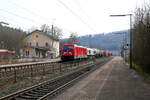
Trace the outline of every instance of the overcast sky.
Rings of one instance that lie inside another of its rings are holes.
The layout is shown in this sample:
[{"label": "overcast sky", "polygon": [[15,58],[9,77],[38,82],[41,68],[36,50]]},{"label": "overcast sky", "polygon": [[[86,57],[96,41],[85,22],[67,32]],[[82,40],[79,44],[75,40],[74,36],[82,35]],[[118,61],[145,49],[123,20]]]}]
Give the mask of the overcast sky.
[{"label": "overcast sky", "polygon": [[9,25],[9,26],[14,27],[19,27],[27,31],[29,28],[34,27],[40,27],[40,25],[45,24],[50,25],[54,24],[54,25],[59,27],[63,30],[64,36],[64,37],[68,37],[70,34],[70,32],[77,32],[78,36],[89,34],[105,33],[109,32],[122,30],[130,28],[129,27],[129,17],[109,17],[110,14],[124,14],[133,13],[136,6],[140,4],[142,0],[1,0],[0,3],[0,21],[4,21],[10,24]]}]

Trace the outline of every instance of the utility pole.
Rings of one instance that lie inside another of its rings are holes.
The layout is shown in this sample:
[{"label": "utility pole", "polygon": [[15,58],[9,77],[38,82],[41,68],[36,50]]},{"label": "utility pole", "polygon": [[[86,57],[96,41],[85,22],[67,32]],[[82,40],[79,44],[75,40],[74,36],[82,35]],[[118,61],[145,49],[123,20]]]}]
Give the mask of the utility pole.
[{"label": "utility pole", "polygon": [[53,50],[54,38],[54,27],[52,23],[52,50]]},{"label": "utility pole", "polygon": [[123,14],[121,15],[109,15],[112,17],[120,17],[129,16],[130,18],[130,68],[132,68],[132,14]]},{"label": "utility pole", "polygon": [[130,68],[132,68],[132,14],[128,14],[130,15]]}]

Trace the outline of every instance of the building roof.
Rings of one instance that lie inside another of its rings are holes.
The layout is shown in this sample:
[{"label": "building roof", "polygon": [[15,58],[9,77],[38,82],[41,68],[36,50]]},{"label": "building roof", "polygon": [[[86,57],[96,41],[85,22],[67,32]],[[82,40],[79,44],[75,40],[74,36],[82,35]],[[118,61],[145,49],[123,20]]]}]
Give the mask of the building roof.
[{"label": "building roof", "polygon": [[27,34],[26,37],[30,36],[31,35],[36,32],[37,32],[46,36],[50,38],[51,39],[53,39],[59,41],[59,39],[54,36],[48,34],[39,30],[36,30],[32,31],[32,32]]}]

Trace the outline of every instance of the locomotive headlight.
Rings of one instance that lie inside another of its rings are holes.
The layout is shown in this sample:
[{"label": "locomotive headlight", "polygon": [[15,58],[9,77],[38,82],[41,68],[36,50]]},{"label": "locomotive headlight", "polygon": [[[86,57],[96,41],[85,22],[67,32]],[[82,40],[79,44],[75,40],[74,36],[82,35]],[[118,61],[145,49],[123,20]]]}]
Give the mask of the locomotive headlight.
[{"label": "locomotive headlight", "polygon": [[72,55],[72,52],[70,52],[68,53]]},{"label": "locomotive headlight", "polygon": [[65,54],[66,54],[66,52],[62,53]]}]

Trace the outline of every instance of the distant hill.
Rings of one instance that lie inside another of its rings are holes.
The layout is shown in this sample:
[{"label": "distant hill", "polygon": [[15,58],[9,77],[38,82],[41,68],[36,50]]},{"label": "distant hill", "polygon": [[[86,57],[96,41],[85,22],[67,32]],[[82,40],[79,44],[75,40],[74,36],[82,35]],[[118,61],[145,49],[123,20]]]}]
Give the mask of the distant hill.
[{"label": "distant hill", "polygon": [[[129,43],[129,30],[125,30],[121,31],[118,31],[105,34],[88,35],[83,36],[79,37],[78,36],[78,40],[80,44],[81,45],[87,47],[102,49],[108,50],[113,52],[114,55],[120,55],[121,46],[124,44],[125,45],[125,41],[127,41],[126,43]],[[60,40],[63,41],[67,41],[67,39],[62,39],[64,40]]]}]

